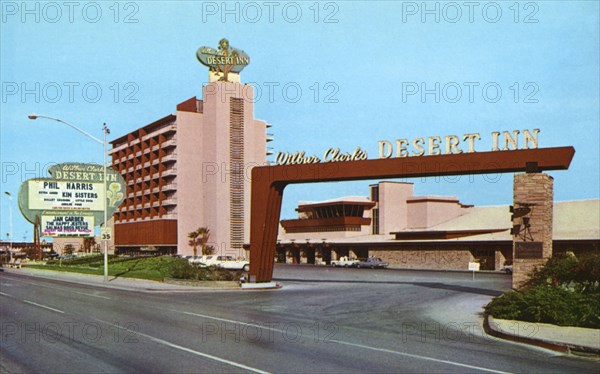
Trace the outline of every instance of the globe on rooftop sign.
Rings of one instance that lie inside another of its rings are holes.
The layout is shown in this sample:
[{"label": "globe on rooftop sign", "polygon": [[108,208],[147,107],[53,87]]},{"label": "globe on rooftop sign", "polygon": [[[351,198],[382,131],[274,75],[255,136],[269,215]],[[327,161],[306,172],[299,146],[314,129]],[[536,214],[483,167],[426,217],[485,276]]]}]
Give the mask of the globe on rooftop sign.
[{"label": "globe on rooftop sign", "polygon": [[25,181],[21,184],[18,197],[19,207],[24,217],[30,222],[35,224],[38,218],[41,225],[42,236],[93,236],[94,226],[98,226],[104,223],[104,202],[106,198],[107,217],[111,217],[115,211],[124,199],[126,186],[123,177],[111,168],[107,168],[107,190],[104,192],[104,169],[102,165],[94,164],[67,163],[54,165],[48,170],[52,178],[36,178]]},{"label": "globe on rooftop sign", "polygon": [[250,57],[242,50],[232,47],[227,39],[224,38],[219,41],[218,49],[207,47],[202,47],[198,49],[196,55],[199,62],[209,68],[209,77],[211,81],[239,81],[239,74],[250,62]]}]

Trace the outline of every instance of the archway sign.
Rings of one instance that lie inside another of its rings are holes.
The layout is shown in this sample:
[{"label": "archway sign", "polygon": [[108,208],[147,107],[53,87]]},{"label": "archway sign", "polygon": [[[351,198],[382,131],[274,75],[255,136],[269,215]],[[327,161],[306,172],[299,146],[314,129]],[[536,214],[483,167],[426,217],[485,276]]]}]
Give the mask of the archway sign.
[{"label": "archway sign", "polygon": [[534,174],[549,170],[567,170],[576,151],[572,146],[562,147],[526,149],[506,151],[477,152],[410,157],[405,157],[352,161],[267,166],[253,167],[252,172],[251,191],[250,266],[250,282],[260,283],[272,281],[276,244],[283,192],[288,184],[399,178],[406,178],[479,174],[490,174],[524,172]]}]

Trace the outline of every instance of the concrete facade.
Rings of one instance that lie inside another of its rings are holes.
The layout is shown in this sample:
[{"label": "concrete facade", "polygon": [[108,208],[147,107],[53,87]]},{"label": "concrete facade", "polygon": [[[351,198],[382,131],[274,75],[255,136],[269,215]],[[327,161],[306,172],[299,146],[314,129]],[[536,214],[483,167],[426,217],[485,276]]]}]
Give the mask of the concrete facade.
[{"label": "concrete facade", "polygon": [[[432,269],[467,270],[469,262],[479,262],[482,270],[501,270],[508,265],[513,266],[517,282],[536,266],[541,264],[554,252],[572,251],[578,255],[600,250],[600,199],[559,202],[554,206],[552,199],[552,178],[545,174],[533,174],[520,174],[515,177],[515,206],[535,204],[529,213],[512,221],[509,206],[476,206],[462,204],[457,197],[449,196],[413,196],[413,185],[409,183],[381,182],[370,186],[370,197],[345,197],[319,202],[301,202],[298,207],[299,215],[297,221],[308,221],[303,225],[296,222],[294,228],[301,227],[308,230],[287,231],[289,220],[283,220],[278,237],[277,262],[327,264],[341,256],[360,257],[374,256],[389,262],[390,267],[413,269]],[[371,220],[364,223],[361,230],[346,230],[338,226],[330,226],[321,218],[320,224],[331,229],[316,231],[309,231],[316,221],[304,210],[314,207],[336,206],[352,203],[366,205],[363,218]],[[526,243],[544,241],[541,259],[516,259],[513,265],[514,240]],[[511,235],[511,227],[526,216],[530,221],[530,227],[516,236]],[[374,228],[378,223],[380,227],[376,235]],[[365,204],[369,201],[374,204],[370,207]],[[379,213],[379,224],[375,219]]]},{"label": "concrete facade", "polygon": [[175,113],[112,141],[113,168],[119,171],[127,183],[127,198],[115,215],[115,245],[118,252],[136,252],[150,248],[161,253],[193,254],[193,250],[188,244],[188,234],[200,227],[207,227],[210,231],[209,245],[215,247],[215,253],[247,258],[243,245],[249,241],[249,220],[244,218],[249,216],[250,202],[250,172],[253,166],[266,164],[266,122],[254,119],[253,94],[253,87],[245,84],[226,82],[211,82],[204,86],[202,100],[192,98],[179,104]]}]

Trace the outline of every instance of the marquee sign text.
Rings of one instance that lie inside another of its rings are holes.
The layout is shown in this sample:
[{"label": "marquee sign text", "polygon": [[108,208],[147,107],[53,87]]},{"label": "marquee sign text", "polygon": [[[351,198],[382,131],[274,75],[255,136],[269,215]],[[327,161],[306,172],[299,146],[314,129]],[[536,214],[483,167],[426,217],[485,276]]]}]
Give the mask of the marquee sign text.
[{"label": "marquee sign text", "polygon": [[[477,144],[482,140],[481,133],[469,133],[461,136],[453,135],[421,137],[413,139],[398,139],[393,142],[386,140],[382,140],[378,142],[379,159],[383,159],[393,157],[411,157],[467,153],[476,153]],[[315,155],[306,155],[306,151],[286,152],[278,152],[275,158],[276,165],[289,165],[312,164],[324,162],[337,162],[366,160],[368,156],[367,151],[357,146],[353,153],[343,152],[338,148],[330,148],[325,151],[322,158]],[[541,129],[526,130],[500,131],[491,133],[492,151],[507,151],[521,149],[538,149],[538,135]]]},{"label": "marquee sign text", "polygon": [[[378,141],[379,158],[402,157],[430,155],[441,155],[467,153],[471,153],[476,152],[476,144],[482,139],[480,133],[470,133],[460,136],[454,135],[421,137],[413,139],[397,139],[394,144],[390,141],[384,140]],[[502,151],[522,149],[538,148],[538,139],[539,129],[530,130],[522,130],[522,138],[519,130],[496,132],[491,132],[492,146],[492,151]],[[522,148],[519,147],[520,140]]]},{"label": "marquee sign text", "polygon": [[297,151],[293,153],[287,152],[278,152],[275,159],[276,165],[288,165],[311,164],[325,162],[332,162],[353,161],[366,160],[368,156],[367,152],[359,147],[357,147],[353,153],[343,152],[338,148],[329,148],[324,152],[323,159],[315,155],[311,156],[306,156],[305,151]]}]

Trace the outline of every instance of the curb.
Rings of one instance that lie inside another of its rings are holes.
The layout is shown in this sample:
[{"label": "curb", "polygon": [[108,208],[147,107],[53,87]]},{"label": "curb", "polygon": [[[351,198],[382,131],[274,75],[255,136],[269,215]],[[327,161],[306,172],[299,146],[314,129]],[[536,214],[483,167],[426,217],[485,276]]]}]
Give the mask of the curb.
[{"label": "curb", "polygon": [[[484,316],[484,322],[483,326],[486,333],[494,337],[544,348],[563,353],[589,357],[594,358],[600,358],[600,349],[594,347],[584,346],[573,343],[550,341],[523,336],[506,331],[501,330],[493,317],[487,314]],[[519,321],[510,321],[516,323],[522,323],[535,324],[535,322]]]},{"label": "curb", "polygon": [[[207,287],[171,288],[172,289],[158,288],[154,288],[142,286],[137,287],[133,286],[87,282],[84,280],[69,279],[53,277],[45,274],[35,274],[32,272],[25,273],[18,271],[12,271],[12,269],[6,273],[16,274],[27,277],[31,277],[45,279],[49,279],[54,281],[88,286],[106,288],[124,291],[150,293],[166,293],[199,292],[237,291],[241,291],[240,287],[231,288]],[[156,281],[144,280],[139,280],[146,282],[154,282]],[[96,275],[82,274],[86,276],[94,276]],[[166,282],[157,282],[159,285]],[[135,278],[130,278],[134,281],[138,280]],[[34,271],[38,269],[29,269]]]}]

